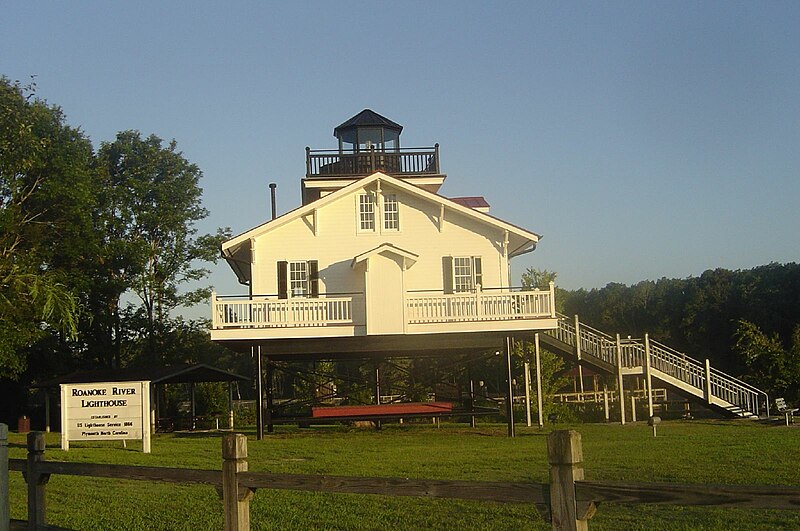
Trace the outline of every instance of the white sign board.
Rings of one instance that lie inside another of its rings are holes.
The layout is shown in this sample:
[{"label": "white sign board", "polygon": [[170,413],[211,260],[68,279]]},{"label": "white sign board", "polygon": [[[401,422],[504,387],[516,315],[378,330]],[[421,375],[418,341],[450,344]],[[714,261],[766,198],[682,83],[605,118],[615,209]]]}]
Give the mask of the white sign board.
[{"label": "white sign board", "polygon": [[150,424],[149,420],[150,396],[150,381],[132,381],[130,382],[111,382],[61,385],[61,403],[62,449],[69,450],[69,441],[106,440],[142,440],[144,453],[150,453]]}]

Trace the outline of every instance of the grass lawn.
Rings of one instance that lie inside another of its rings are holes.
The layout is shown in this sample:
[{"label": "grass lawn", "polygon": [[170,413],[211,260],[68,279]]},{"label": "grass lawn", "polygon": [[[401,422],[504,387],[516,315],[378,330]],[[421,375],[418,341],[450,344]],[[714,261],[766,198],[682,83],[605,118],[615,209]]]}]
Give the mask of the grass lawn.
[{"label": "grass lawn", "polygon": [[[385,425],[382,431],[336,427],[305,429],[279,427],[261,442],[248,432],[249,467],[251,471],[438,479],[547,482],[546,436],[551,429],[517,427],[517,438],[507,439],[505,425],[484,425],[476,429],[445,423],[438,429],[428,424]],[[799,485],[800,428],[745,421],[691,421],[662,422],[656,439],[645,424],[556,426],[577,429],[582,435],[587,480],[662,481],[666,482]],[[530,505],[341,494],[327,494],[259,490],[250,506],[253,529],[549,529]],[[47,488],[48,523],[74,529],[222,529],[222,503],[212,487],[59,476],[53,476]],[[589,526],[596,529],[800,529],[800,511],[780,511],[640,505],[602,504]],[[48,434],[47,460],[58,460],[214,469],[221,469],[221,434],[158,434],[152,441],[152,454],[142,454],[134,442],[123,449],[121,443],[71,444],[70,452],[61,452],[59,434]],[[25,519],[25,487],[20,473],[11,472],[11,518]],[[11,433],[9,442],[11,458],[25,458],[25,436]]]}]

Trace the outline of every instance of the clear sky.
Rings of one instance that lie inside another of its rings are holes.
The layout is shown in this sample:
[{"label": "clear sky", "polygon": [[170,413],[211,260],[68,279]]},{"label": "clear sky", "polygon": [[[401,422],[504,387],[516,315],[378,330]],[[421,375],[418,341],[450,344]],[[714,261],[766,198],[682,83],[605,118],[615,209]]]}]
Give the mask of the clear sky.
[{"label": "clear sky", "polygon": [[[264,222],[270,215],[268,182],[277,182],[279,214],[299,206],[300,179],[305,173],[304,147],[335,148],[332,128],[367,107],[405,126],[400,142],[406,147],[441,145],[442,170],[449,176],[440,193],[449,196],[485,195],[494,215],[543,235],[537,251],[513,261],[516,277],[529,266],[557,271],[559,284],[569,290],[659,278],[697,276],[710,267],[740,268],[800,260],[800,2],[427,2],[7,2],[0,23],[0,75],[22,80],[36,74],[39,96],[63,108],[71,125],[81,126],[96,146],[128,128],[176,141],[186,157],[203,169],[204,205],[212,212],[200,230],[229,226],[236,234]],[[219,263],[209,281],[222,294],[246,293],[224,263]]]}]

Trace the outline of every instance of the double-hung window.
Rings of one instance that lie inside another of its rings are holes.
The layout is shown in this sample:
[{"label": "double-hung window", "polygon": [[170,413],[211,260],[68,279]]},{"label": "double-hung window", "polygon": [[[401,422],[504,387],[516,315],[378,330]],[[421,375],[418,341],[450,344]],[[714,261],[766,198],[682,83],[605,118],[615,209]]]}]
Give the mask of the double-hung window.
[{"label": "double-hung window", "polygon": [[400,208],[397,194],[392,193],[388,193],[380,195],[370,192],[365,192],[357,195],[358,203],[358,215],[357,224],[358,232],[364,233],[367,232],[373,233],[379,230],[386,231],[399,231],[400,227]]},{"label": "double-hung window", "polygon": [[385,230],[395,231],[399,230],[399,205],[396,194],[383,194],[383,216],[384,224],[383,226]]},{"label": "double-hung window", "polygon": [[456,257],[448,256],[443,257],[444,292],[448,293],[471,292],[476,290],[479,285],[483,286],[482,271],[482,262],[481,257],[475,256]]},{"label": "double-hung window", "polygon": [[359,221],[359,231],[375,231],[375,198],[373,193],[363,193],[358,195]]},{"label": "double-hung window", "polygon": [[278,275],[278,294],[279,298],[297,297],[318,297],[319,293],[319,287],[318,262],[315,260],[307,261],[279,261],[277,265]]}]

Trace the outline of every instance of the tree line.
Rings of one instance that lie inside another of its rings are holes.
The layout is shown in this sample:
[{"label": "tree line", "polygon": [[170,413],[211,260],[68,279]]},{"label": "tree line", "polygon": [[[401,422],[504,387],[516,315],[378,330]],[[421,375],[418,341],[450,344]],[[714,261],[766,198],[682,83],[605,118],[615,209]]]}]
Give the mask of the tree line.
[{"label": "tree line", "polygon": [[641,281],[632,285],[612,283],[598,289],[558,290],[557,297],[558,310],[568,315],[578,314],[583,322],[607,332],[642,337],[647,332],[653,338],[700,360],[708,358],[714,366],[768,392],[772,398],[783,396],[793,403],[800,402],[800,263],[770,264],[744,270],[715,269],[706,271],[698,277]]},{"label": "tree line", "polygon": [[[209,288],[191,288],[209,272],[202,265],[217,260],[219,245],[230,231],[222,228],[213,234],[200,234],[196,224],[209,215],[202,205],[201,170],[178,150],[176,142],[130,130],[119,132],[113,140],[101,142],[96,149],[81,128],[68,124],[61,109],[37,97],[35,79],[25,84],[2,77],[0,81],[0,382],[0,403],[17,404],[26,383],[82,369],[194,361],[223,354],[208,341],[205,323],[176,318],[174,310],[208,299]],[[2,411],[7,418],[16,412]]]}]

